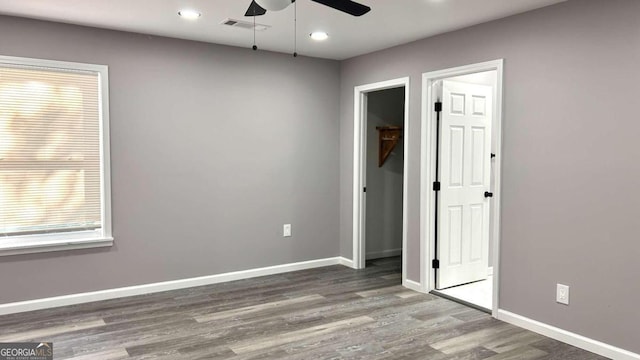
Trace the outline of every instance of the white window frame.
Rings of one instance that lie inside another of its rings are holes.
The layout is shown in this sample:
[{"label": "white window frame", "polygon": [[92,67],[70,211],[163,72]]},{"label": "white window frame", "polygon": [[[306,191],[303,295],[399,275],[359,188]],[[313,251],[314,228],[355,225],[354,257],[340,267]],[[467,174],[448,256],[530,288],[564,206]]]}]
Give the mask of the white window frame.
[{"label": "white window frame", "polygon": [[99,118],[101,194],[101,228],[96,230],[65,232],[46,234],[7,236],[0,236],[0,256],[6,256],[22,254],[103,247],[109,247],[113,245],[114,240],[112,236],[111,212],[110,156],[109,125],[109,100],[108,69],[107,65],[100,65],[18,57],[0,56],[0,65],[18,65],[75,71],[85,71],[97,74],[99,83]]}]

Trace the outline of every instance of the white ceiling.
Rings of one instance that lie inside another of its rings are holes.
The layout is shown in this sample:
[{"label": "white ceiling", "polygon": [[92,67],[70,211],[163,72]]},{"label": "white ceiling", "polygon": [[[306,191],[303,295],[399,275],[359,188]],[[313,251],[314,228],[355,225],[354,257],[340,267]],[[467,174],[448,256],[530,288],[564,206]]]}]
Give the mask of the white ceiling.
[{"label": "white ceiling", "polygon": [[[358,0],[373,10],[362,17],[353,17],[308,0],[297,0],[298,22],[298,54],[309,56],[336,59],[344,59],[416,40],[561,2],[566,0]],[[253,43],[253,33],[249,30],[219,25],[226,18],[254,21],[243,16],[251,0],[0,0],[0,14],[11,15],[105,28],[202,41],[250,48]],[[279,12],[271,12],[256,18],[257,22],[272,26],[268,30],[257,33],[257,44],[260,49],[293,53],[293,24],[294,6]],[[184,8],[192,8],[202,12],[202,17],[195,21],[187,21],[177,16],[177,11]],[[323,42],[311,41],[309,33],[317,30],[327,31],[331,38]]]}]

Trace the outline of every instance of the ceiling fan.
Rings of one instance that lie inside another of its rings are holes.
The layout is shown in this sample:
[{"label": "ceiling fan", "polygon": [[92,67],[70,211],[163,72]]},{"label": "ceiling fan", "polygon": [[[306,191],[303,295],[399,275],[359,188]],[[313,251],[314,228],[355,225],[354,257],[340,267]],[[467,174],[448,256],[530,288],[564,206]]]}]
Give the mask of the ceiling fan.
[{"label": "ceiling fan", "polygon": [[[252,1],[245,15],[246,16],[260,16],[266,14],[267,11],[278,11],[284,9],[296,1],[297,0],[252,0]],[[371,10],[371,8],[365,5],[349,0],[310,0],[354,16],[362,16]]]}]

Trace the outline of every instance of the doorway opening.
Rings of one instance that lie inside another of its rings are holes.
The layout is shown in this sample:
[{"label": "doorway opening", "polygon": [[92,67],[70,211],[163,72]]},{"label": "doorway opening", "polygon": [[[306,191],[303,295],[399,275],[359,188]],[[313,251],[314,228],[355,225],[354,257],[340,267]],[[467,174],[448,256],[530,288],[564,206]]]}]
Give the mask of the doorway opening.
[{"label": "doorway opening", "polygon": [[482,310],[496,314],[498,306],[499,246],[499,218],[502,104],[502,60],[423,74],[424,95],[423,114],[425,127],[423,134],[423,212],[426,216],[423,236],[428,262],[425,270],[428,291]]},{"label": "doorway opening", "polygon": [[355,87],[354,96],[354,199],[353,222],[353,268],[364,269],[368,263],[401,263],[402,283],[406,282],[406,185],[408,128],[409,78],[403,78]]}]

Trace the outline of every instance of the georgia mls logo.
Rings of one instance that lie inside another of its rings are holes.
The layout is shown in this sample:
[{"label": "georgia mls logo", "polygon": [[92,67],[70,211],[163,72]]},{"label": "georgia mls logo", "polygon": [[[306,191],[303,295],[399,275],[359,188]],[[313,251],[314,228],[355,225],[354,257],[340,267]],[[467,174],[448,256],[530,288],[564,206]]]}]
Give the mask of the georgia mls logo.
[{"label": "georgia mls logo", "polygon": [[52,354],[53,350],[52,349],[52,344],[48,343],[41,343],[36,347],[36,351],[38,351],[38,349],[43,349],[40,351],[45,351]]},{"label": "georgia mls logo", "polygon": [[53,360],[53,343],[42,342],[40,343],[0,343],[0,360]]}]

